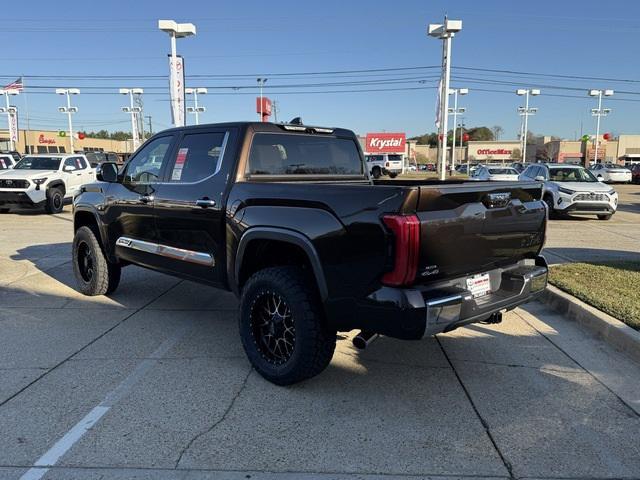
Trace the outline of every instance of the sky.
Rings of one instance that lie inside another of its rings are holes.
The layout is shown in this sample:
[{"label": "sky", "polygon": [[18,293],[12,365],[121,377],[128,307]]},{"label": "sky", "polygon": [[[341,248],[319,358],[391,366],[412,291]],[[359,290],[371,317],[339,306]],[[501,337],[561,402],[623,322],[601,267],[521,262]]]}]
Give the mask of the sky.
[{"label": "sky", "polygon": [[502,139],[515,139],[521,122],[516,110],[523,100],[515,94],[515,88],[541,88],[541,95],[530,100],[539,113],[529,118],[529,131],[571,139],[583,133],[595,133],[595,121],[589,110],[597,105],[586,89],[613,89],[617,93],[604,101],[611,114],[603,120],[601,132],[640,133],[640,61],[640,1],[540,0],[533,2],[506,0],[405,0],[385,1],[345,0],[303,1],[153,0],[93,2],[70,0],[62,2],[35,0],[13,3],[10,12],[3,15],[0,85],[24,75],[27,92],[14,100],[20,111],[20,128],[25,128],[28,109],[30,128],[66,129],[66,116],[57,112],[64,99],[54,94],[55,87],[78,87],[82,93],[72,101],[80,110],[74,117],[74,130],[130,130],[129,116],[120,110],[128,100],[117,93],[120,87],[144,88],[144,115],[151,115],[154,132],[171,126],[168,91],[169,36],[157,29],[158,18],[195,23],[198,35],[178,40],[178,53],[185,57],[186,85],[209,88],[209,94],[198,99],[208,109],[201,117],[201,123],[257,119],[254,100],[258,93],[256,77],[267,77],[264,94],[277,102],[279,122],[299,116],[308,124],[349,128],[360,134],[368,132],[405,132],[410,136],[434,131],[436,92],[441,56],[441,42],[426,35],[427,24],[441,22],[445,15],[463,21],[463,29],[453,40],[452,87],[470,89],[458,104],[465,107],[464,123],[467,127],[500,125],[504,130]]}]

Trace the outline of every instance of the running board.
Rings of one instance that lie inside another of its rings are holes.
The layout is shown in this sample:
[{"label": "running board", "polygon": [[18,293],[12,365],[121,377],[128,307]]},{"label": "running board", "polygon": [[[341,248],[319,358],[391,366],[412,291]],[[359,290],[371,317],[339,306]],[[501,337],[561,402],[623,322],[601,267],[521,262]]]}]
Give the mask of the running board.
[{"label": "running board", "polygon": [[116,246],[128,248],[165,257],[197,264],[211,267],[215,266],[215,261],[212,254],[188,250],[159,244],[125,237],[119,237],[116,242]]}]

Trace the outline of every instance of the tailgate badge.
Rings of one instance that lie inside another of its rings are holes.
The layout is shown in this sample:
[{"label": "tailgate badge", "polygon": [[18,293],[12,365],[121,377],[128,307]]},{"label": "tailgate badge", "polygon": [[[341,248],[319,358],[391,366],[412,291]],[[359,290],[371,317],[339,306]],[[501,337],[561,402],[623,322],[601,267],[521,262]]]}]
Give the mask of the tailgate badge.
[{"label": "tailgate badge", "polygon": [[486,194],[483,198],[482,203],[488,208],[497,208],[504,207],[508,205],[511,199],[511,192],[501,192],[499,193],[492,193]]}]

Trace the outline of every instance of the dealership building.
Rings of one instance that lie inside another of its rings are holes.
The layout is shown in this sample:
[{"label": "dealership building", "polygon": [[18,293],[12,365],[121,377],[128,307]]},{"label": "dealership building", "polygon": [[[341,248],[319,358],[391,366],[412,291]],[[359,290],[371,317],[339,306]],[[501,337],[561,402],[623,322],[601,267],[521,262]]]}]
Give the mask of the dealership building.
[{"label": "dealership building", "polygon": [[[19,130],[18,138],[15,150],[23,154],[28,153],[42,154],[51,153],[71,153],[71,142],[66,132],[41,130]],[[131,141],[121,141],[117,140],[92,138],[85,137],[83,138],[73,138],[75,152],[99,151],[112,152],[123,155],[133,151]],[[0,150],[8,150],[10,145],[8,130],[0,130]]]}]

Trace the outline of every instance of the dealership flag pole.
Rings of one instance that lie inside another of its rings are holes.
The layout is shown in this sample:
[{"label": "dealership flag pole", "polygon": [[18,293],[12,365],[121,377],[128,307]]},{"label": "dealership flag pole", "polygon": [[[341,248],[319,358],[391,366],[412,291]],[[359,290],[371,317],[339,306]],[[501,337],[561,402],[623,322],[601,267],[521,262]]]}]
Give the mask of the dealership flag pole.
[{"label": "dealership flag pole", "polygon": [[440,153],[439,165],[440,171],[440,180],[445,180],[446,174],[447,135],[448,125],[448,101],[450,86],[451,48],[451,41],[455,34],[461,30],[462,26],[462,21],[458,20],[449,20],[445,15],[444,24],[430,24],[428,27],[428,35],[443,40],[442,76],[444,81],[441,87],[440,95],[442,102],[440,109],[440,114],[442,130],[442,147]]}]

